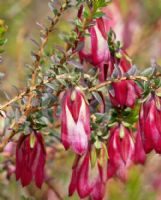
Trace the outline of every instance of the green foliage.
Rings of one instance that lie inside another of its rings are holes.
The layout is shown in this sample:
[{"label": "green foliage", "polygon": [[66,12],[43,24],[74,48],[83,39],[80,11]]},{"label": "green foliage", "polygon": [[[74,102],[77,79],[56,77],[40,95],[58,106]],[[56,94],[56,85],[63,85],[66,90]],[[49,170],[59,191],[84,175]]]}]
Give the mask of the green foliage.
[{"label": "green foliage", "polygon": [[2,19],[0,19],[0,54],[4,52],[4,46],[7,42],[7,39],[5,38],[5,34],[7,31],[7,27]]},{"label": "green foliage", "polygon": [[91,3],[95,10],[96,10],[103,7],[107,6],[107,5],[113,1],[110,0],[89,0],[87,1],[90,5]]}]

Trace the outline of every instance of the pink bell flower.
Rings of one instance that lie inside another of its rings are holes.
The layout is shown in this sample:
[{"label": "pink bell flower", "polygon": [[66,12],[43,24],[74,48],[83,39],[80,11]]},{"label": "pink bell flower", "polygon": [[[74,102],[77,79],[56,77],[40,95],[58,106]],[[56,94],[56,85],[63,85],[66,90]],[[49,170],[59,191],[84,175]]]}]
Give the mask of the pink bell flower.
[{"label": "pink bell flower", "polygon": [[89,62],[93,65],[98,67],[103,63],[107,62],[110,54],[107,41],[107,36],[108,32],[110,29],[107,30],[106,22],[107,23],[109,23],[109,19],[99,18],[94,21],[95,25],[91,26],[88,31],[89,31],[90,36],[86,36],[82,38],[81,39],[82,42],[84,42],[84,46],[82,50],[79,53],[79,54],[81,61],[85,60]]},{"label": "pink bell flower", "polygon": [[90,138],[90,112],[88,104],[86,100],[85,99],[84,94],[80,91],[79,87],[74,89],[70,89],[66,91],[62,102],[61,123],[61,140],[66,150],[70,147],[72,148],[74,152],[80,155],[87,151],[88,147],[88,142]]},{"label": "pink bell flower", "polygon": [[[88,28],[87,33],[89,35],[84,36],[80,36],[79,39],[83,44],[83,48],[79,51],[79,56],[82,63],[84,60],[88,62],[99,69],[99,78],[101,82],[103,80],[102,76],[104,68],[104,64],[105,66],[107,64],[110,57],[110,53],[108,45],[108,33],[112,27],[113,25],[113,21],[108,16],[105,16],[95,19],[90,23],[94,24]],[[79,10],[78,14],[78,18],[81,20],[82,20],[82,16],[83,8],[82,6]]]}]

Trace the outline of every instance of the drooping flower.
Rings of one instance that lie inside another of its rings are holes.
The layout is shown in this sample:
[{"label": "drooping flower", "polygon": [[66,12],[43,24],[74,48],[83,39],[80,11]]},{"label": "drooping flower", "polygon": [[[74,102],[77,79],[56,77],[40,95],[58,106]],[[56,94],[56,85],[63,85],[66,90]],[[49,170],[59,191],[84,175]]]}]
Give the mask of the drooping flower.
[{"label": "drooping flower", "polygon": [[41,133],[34,133],[27,135],[23,135],[19,138],[16,150],[16,180],[20,180],[22,184],[22,186],[26,186],[30,184],[32,180],[35,181],[37,187],[41,188],[42,184],[44,180],[44,168],[46,157],[46,153],[43,140]]},{"label": "drooping flower", "polygon": [[138,125],[137,130],[137,131],[135,139],[135,145],[134,158],[134,162],[137,164],[144,164],[146,159],[146,155],[145,150],[144,150],[142,141],[140,132],[140,128]]},{"label": "drooping flower", "polygon": [[148,97],[145,102],[142,103],[140,110],[139,119],[140,131],[144,148],[146,153],[148,153],[153,150],[154,150],[158,153],[161,153],[161,98],[156,95],[157,94],[151,93]]},{"label": "drooping flower", "polygon": [[[79,56],[82,63],[84,60],[88,62],[94,66],[99,68],[100,78],[100,80],[103,73],[102,71],[104,68],[104,64],[106,64],[109,59],[110,53],[107,41],[108,38],[107,37],[109,31],[112,26],[112,22],[110,18],[106,17],[99,17],[101,18],[93,19],[94,20],[90,23],[93,24],[87,31],[87,34],[84,36],[80,36],[79,40],[80,40],[81,43],[83,43],[83,47],[79,52]],[[81,21],[82,19],[82,15],[83,7],[81,7],[78,13],[78,16]]]},{"label": "drooping flower", "polygon": [[90,114],[89,107],[82,92],[81,92],[79,88],[74,88],[76,89],[71,89],[67,90],[63,98],[62,104],[61,121],[61,140],[66,150],[70,147],[78,154],[83,154],[88,148],[88,141],[90,137]]},{"label": "drooping flower", "polygon": [[123,80],[121,81],[116,83],[112,83],[112,87],[109,92],[110,96],[110,99],[113,106],[118,107],[133,107],[135,103],[137,98],[140,97],[140,89],[137,85],[133,80]]},{"label": "drooping flower", "polygon": [[86,36],[82,38],[81,39],[82,42],[84,42],[84,46],[82,50],[79,53],[80,59],[83,60],[81,61],[86,60],[95,66],[99,66],[102,62],[106,62],[108,60],[109,56],[109,50],[107,42],[107,36],[108,30],[106,30],[106,28],[105,23],[109,23],[108,22],[107,18],[106,20],[102,18],[98,18],[92,23],[95,23],[95,25],[90,27],[88,31],[89,31],[90,36]]},{"label": "drooping flower", "polygon": [[[109,94],[112,105],[116,107],[125,107],[125,106],[129,107],[133,107],[136,101],[136,99],[140,97],[141,91],[141,90],[136,83],[132,80],[122,80],[111,84],[111,88],[109,90]],[[117,70],[117,74],[118,78],[121,78],[132,66],[131,62],[127,60],[127,56],[124,51],[121,51],[122,56],[120,59],[114,60],[113,61],[110,68],[111,74],[116,72],[115,71]]]},{"label": "drooping flower", "polygon": [[134,146],[134,142],[132,138],[131,131],[123,126],[124,125],[118,125],[110,129],[110,136],[108,142],[108,153],[109,157],[107,169],[107,174],[108,178],[110,178],[116,175],[118,177],[122,180],[126,180],[127,172],[127,168],[133,163],[134,151],[135,150]]},{"label": "drooping flower", "polygon": [[[90,196],[92,200],[102,200],[104,196],[105,192],[105,186],[107,178],[107,176],[106,169],[107,171],[106,165],[102,164],[100,164],[98,160],[94,167],[92,166],[91,159],[90,150],[88,150],[85,155],[81,156],[78,156],[74,163],[73,168],[71,181],[69,187],[69,196],[73,195],[74,192],[77,191],[80,198],[84,198]],[[103,162],[106,163],[108,162]]]}]

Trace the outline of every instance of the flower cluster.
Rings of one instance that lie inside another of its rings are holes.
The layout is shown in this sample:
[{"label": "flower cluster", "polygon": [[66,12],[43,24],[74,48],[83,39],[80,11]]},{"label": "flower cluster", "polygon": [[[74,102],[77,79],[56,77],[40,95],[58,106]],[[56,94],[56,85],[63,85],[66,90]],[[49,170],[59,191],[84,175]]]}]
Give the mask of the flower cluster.
[{"label": "flower cluster", "polygon": [[[134,163],[139,163],[143,164],[145,161],[145,153],[141,139],[140,131],[134,134],[133,135],[131,127],[126,127],[120,120],[118,116],[114,124],[109,130],[109,137],[105,142],[99,141],[100,145],[99,149],[96,148],[92,139],[93,131],[90,124],[90,101],[88,103],[84,93],[79,87],[67,89],[62,100],[61,125],[61,138],[65,149],[71,148],[77,155],[73,165],[71,183],[70,181],[69,192],[70,197],[76,190],[80,198],[84,198],[89,196],[94,200],[99,200],[103,199],[107,180],[115,176],[119,177],[121,180],[125,181],[127,177],[127,169]],[[89,63],[100,71],[98,78],[100,82],[112,77],[115,73],[115,78],[118,78],[117,82],[112,83],[107,93],[109,93],[109,99],[113,108],[121,111],[129,107],[129,108],[134,109],[137,99],[141,97],[141,89],[134,80],[119,80],[122,77],[132,68],[132,63],[124,49],[120,48],[111,52],[107,40],[108,42],[108,33],[112,27],[112,23],[110,18],[101,17],[94,20],[92,25],[88,30],[89,35],[78,38],[85,44],[79,52],[80,61]],[[83,9],[81,6],[78,16],[81,20]],[[97,152],[95,156],[96,160],[93,165],[93,151]],[[104,100],[107,96],[101,93],[102,94]],[[119,57],[115,56],[119,53]],[[103,162],[99,162],[102,158]],[[107,151],[108,156],[105,155]],[[103,151],[105,153],[99,153]]]},{"label": "flower cluster", "polygon": [[[80,82],[77,82],[75,76],[72,81],[68,80],[63,86],[63,90],[58,91],[57,99],[61,100],[60,107],[56,106],[60,112],[59,118],[61,127],[61,133],[60,140],[66,150],[71,149],[75,155],[75,159],[73,164],[71,180],[69,186],[69,196],[72,196],[74,192],[77,192],[80,198],[84,198],[89,197],[93,200],[102,200],[105,195],[106,184],[109,179],[116,177],[125,182],[128,176],[128,168],[134,164],[144,164],[146,159],[146,154],[153,150],[157,153],[161,154],[161,98],[155,91],[157,89],[158,80],[149,82],[150,86],[138,84],[135,79],[129,76],[134,73],[132,62],[127,53],[125,48],[118,42],[116,42],[115,35],[112,29],[114,29],[116,18],[106,9],[106,15],[99,11],[98,16],[92,18],[84,34],[82,32],[83,27],[79,27],[75,28],[78,38],[73,42],[83,44],[79,51],[74,51],[74,45],[71,45],[71,52],[77,53],[77,57],[84,68],[81,71]],[[45,179],[44,169],[46,158],[46,153],[44,141],[42,134],[36,126],[32,118],[30,125],[30,133],[21,135],[17,143],[16,152],[16,179],[21,181],[22,186],[27,186],[34,180],[36,185],[40,189]],[[96,80],[93,81],[90,75],[86,74],[86,78],[90,77],[89,83],[85,78],[86,64],[92,69]],[[78,20],[80,24],[84,22],[85,11],[82,5],[78,12]],[[105,89],[97,91],[97,84],[106,86],[107,81],[110,87],[105,87]],[[103,109],[97,109],[98,104],[103,105]],[[94,93],[91,92],[91,86],[95,87]],[[90,15],[93,8],[89,6]],[[157,70],[153,70],[152,77]],[[54,95],[51,91],[50,96]]]}]

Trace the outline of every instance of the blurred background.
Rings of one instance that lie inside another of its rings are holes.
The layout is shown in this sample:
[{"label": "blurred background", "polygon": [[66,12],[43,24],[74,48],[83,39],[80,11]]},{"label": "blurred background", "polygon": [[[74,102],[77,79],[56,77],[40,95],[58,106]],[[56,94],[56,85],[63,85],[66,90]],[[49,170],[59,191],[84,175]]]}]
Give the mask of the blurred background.
[{"label": "blurred background", "polygon": [[[1,90],[6,90],[13,97],[16,93],[15,86],[21,89],[25,86],[27,74],[26,64],[32,64],[31,51],[35,50],[36,46],[32,43],[31,38],[35,39],[39,43],[39,29],[35,22],[47,23],[47,16],[53,15],[48,6],[49,0],[0,0],[0,19],[4,21],[8,28],[6,36],[8,40],[3,55],[3,62],[0,66],[0,72],[5,72],[5,77],[1,85]],[[104,10],[115,22],[113,27],[118,39],[122,41],[134,63],[140,68],[144,68],[149,67],[151,59],[155,58],[160,65],[161,63],[161,0],[113,0],[113,4]],[[35,200],[55,200],[59,199],[55,193],[60,193],[64,200],[72,199],[77,200],[80,198],[75,194],[73,198],[68,198],[67,193],[71,172],[71,168],[74,156],[71,152],[64,152],[61,147],[58,149],[48,147],[47,151],[51,156],[47,164],[46,169],[47,173],[50,177],[48,185],[44,184],[42,190],[36,189],[34,185],[24,188],[15,180],[15,174],[10,175],[9,172],[14,170],[14,158],[10,161],[6,159],[6,165],[1,164],[4,160],[4,156],[0,154],[0,200]],[[129,178],[128,182],[124,184],[117,180],[110,180],[107,185],[107,193],[105,199],[110,200],[161,200],[161,157],[152,153],[148,158],[145,166],[136,166],[131,168],[129,172]],[[58,44],[63,46],[64,42],[61,40],[60,33],[68,31],[73,27],[70,24],[71,19],[76,15],[77,9],[71,9],[63,15],[60,22],[56,27],[55,31],[51,36],[47,48],[51,49]],[[1,94],[0,96],[1,102],[6,101],[5,96]],[[6,151],[6,158],[9,156]],[[57,3],[62,2],[61,0]]]}]

